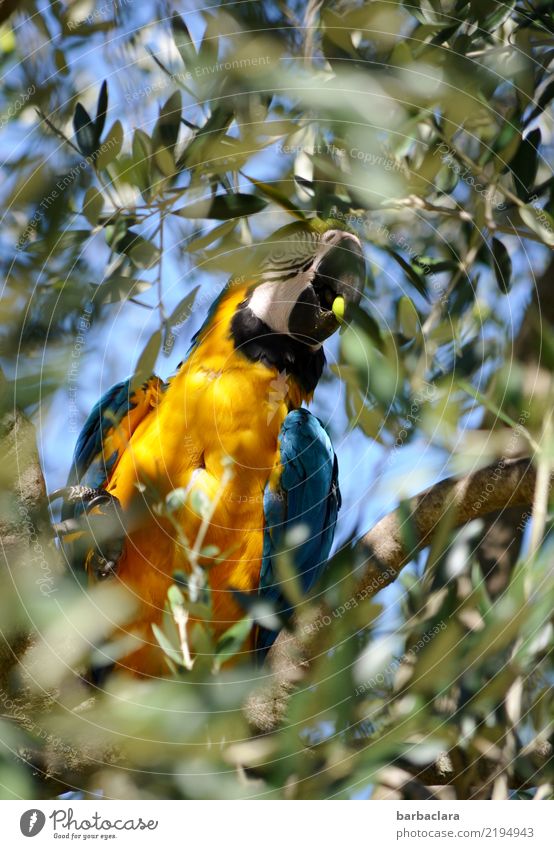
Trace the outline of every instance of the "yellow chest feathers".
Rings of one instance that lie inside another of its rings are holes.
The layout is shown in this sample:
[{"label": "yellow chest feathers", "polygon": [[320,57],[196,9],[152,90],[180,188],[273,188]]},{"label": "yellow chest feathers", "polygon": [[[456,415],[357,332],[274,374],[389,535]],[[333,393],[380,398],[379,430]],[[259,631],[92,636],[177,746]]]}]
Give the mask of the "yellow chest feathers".
[{"label": "yellow chest feathers", "polygon": [[[289,410],[300,405],[302,397],[295,381],[275,369],[249,360],[235,349],[230,333],[230,320],[246,291],[233,291],[222,303],[212,321],[154,409],[135,430],[115,470],[108,487],[135,521],[118,571],[121,579],[132,586],[137,596],[145,599],[144,622],[150,622],[162,608],[173,571],[191,569],[190,550],[206,552],[201,559],[208,569],[215,634],[219,634],[244,614],[233,593],[237,589],[247,593],[257,588],[262,555],[264,519],[263,498],[266,484],[278,460],[278,439],[282,423]],[[141,508],[142,492],[151,493],[153,502],[163,500],[172,490],[181,490],[171,522],[160,517],[155,510]],[[208,554],[208,547],[216,550],[217,554]]]},{"label": "yellow chest feathers", "polygon": [[244,287],[234,290],[224,299],[187,360],[172,380],[160,403],[136,430],[110,484],[110,488],[126,505],[133,497],[133,488],[137,478],[163,496],[177,488],[195,488],[204,492],[209,499],[222,501],[219,510],[222,519],[234,526],[247,504],[261,504],[265,485],[276,461],[279,431],[289,410],[300,405],[302,398],[294,380],[273,368],[249,360],[235,349],[230,333],[231,317],[246,294]]}]

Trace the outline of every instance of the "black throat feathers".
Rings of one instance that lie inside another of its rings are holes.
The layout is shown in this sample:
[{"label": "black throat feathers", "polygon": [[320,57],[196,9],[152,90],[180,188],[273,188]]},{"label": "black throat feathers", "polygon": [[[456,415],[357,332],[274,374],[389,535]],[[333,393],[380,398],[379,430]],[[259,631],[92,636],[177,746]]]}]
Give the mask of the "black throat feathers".
[{"label": "black throat feathers", "polygon": [[293,376],[304,391],[309,395],[313,392],[321,376],[325,362],[325,356],[322,347],[313,349],[289,335],[275,333],[243,302],[236,311],[231,323],[231,335],[237,350],[252,361],[261,362]]}]

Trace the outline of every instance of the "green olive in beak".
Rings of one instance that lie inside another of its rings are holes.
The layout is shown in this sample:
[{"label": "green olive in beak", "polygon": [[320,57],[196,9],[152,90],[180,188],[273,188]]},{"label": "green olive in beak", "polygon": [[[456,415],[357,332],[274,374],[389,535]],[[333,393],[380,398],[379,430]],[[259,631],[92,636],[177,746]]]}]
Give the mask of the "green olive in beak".
[{"label": "green olive in beak", "polygon": [[341,322],[344,320],[345,310],[345,299],[341,296],[337,296],[334,300],[332,306],[332,311],[339,322]]}]

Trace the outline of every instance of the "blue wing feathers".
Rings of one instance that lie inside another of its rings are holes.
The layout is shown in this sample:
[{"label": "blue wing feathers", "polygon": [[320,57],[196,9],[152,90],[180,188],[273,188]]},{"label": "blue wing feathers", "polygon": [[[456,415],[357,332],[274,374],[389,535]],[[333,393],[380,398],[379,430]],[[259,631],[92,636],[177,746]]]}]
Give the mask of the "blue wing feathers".
[{"label": "blue wing feathers", "polygon": [[110,464],[115,458],[103,458],[103,441],[108,430],[114,426],[114,422],[120,421],[131,409],[130,392],[131,378],[112,386],[94,406],[88,416],[79,435],[76,445],[71,469],[68,480],[68,485],[83,482],[93,487],[99,487],[106,479]]},{"label": "blue wing feathers", "polygon": [[80,483],[93,488],[102,487],[109,478],[118,459],[126,448],[126,443],[138,425],[159,402],[168,385],[153,374],[140,388],[133,388],[133,377],[116,384],[104,394],[91,411],[85,422],[77,441],[67,485]]},{"label": "blue wing feathers", "polygon": [[[282,593],[275,570],[275,559],[286,543],[286,533],[303,525],[302,542],[290,550],[303,592],[307,595],[324,571],[333,541],[337,515],[341,500],[338,484],[338,464],[329,437],[320,421],[303,408],[289,413],[282,426],[279,444],[282,471],[278,487],[266,486],[264,498],[265,531],[259,593],[262,598],[272,601],[282,615],[290,614],[290,604]],[[277,633],[260,627],[256,646],[263,651],[269,648]]]}]

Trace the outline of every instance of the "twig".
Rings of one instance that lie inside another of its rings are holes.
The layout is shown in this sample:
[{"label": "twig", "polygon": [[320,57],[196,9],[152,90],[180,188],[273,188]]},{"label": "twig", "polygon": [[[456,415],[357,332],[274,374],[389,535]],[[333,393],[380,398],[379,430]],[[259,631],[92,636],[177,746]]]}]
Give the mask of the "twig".
[{"label": "twig", "polygon": [[53,132],[67,144],[76,152],[82,157],[82,154],[78,147],[68,138],[64,134],[64,133],[55,126],[39,108],[36,108],[37,113],[39,116]]},{"label": "twig", "polygon": [[187,626],[189,615],[188,610],[182,605],[174,606],[173,613],[173,617],[178,630],[180,647],[183,658],[183,667],[189,671],[193,669],[194,663],[191,654],[188,641]]},{"label": "twig", "polygon": [[552,438],[552,410],[549,410],[546,415],[541,436],[540,445],[538,452],[538,463],[536,484],[533,502],[533,518],[528,558],[533,558],[538,551],[543,539],[547,516],[551,474],[552,468],[551,446]]}]

